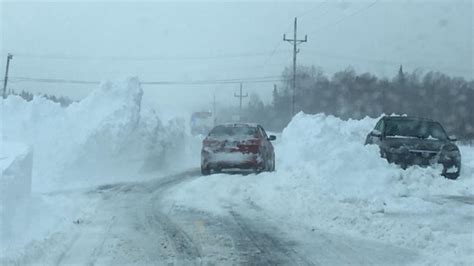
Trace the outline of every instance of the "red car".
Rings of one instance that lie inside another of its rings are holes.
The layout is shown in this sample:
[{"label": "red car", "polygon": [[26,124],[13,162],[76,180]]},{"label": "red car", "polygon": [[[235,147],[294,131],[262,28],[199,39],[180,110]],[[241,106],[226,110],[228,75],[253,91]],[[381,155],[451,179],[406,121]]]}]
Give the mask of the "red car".
[{"label": "red car", "polygon": [[277,138],[273,135],[267,136],[266,132],[260,125],[254,124],[240,124],[225,124],[214,127],[203,141],[203,145],[201,153],[201,171],[203,175],[208,175],[214,172],[219,172],[225,169],[249,169],[255,172],[266,171],[275,171],[275,157],[273,145],[269,142]]}]

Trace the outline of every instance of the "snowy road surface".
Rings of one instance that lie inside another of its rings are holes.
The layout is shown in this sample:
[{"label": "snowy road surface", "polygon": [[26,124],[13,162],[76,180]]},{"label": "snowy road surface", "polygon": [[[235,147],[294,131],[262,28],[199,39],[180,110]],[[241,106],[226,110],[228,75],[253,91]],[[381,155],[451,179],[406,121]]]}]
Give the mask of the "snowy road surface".
[{"label": "snowy road surface", "polygon": [[69,191],[50,193],[51,198],[60,193],[73,197],[84,197],[91,201],[87,209],[67,226],[42,241],[31,244],[16,258],[4,258],[1,264],[94,265],[143,264],[166,265],[193,265],[234,264],[257,265],[325,265],[370,264],[374,265],[387,264],[406,264],[414,261],[418,255],[411,250],[382,243],[329,233],[314,227],[311,231],[297,227],[290,227],[266,214],[257,205],[250,203],[245,208],[224,204],[221,206],[227,210],[227,215],[218,215],[162,202],[161,197],[166,190],[179,187],[191,180],[201,178],[196,169],[182,173],[145,182],[125,183],[117,183],[74,192]]},{"label": "snowy road surface", "polygon": [[[200,164],[201,138],[187,135],[182,119],[170,117],[162,120],[153,110],[148,110],[141,105],[142,91],[136,78],[117,83],[106,83],[86,99],[66,109],[39,98],[29,103],[10,96],[3,106],[3,134],[15,141],[31,145],[34,151],[31,196],[0,205],[0,265],[214,265],[474,265],[474,147],[461,144],[462,170],[458,180],[448,180],[440,176],[440,166],[424,168],[414,166],[404,170],[380,158],[377,146],[364,146],[364,140],[377,121],[372,118],[345,121],[332,116],[297,114],[274,142],[276,157],[276,172],[257,174],[218,174],[202,177],[197,169],[185,171]],[[9,186],[8,192],[18,193]]]}]

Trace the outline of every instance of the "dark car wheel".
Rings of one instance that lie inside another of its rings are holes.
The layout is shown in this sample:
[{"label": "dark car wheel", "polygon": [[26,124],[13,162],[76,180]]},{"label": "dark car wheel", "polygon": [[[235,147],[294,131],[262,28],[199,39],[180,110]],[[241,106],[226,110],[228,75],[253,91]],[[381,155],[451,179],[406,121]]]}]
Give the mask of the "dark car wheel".
[{"label": "dark car wheel", "polygon": [[265,161],[264,170],[268,172],[271,172],[275,170],[275,161],[274,157],[271,157],[266,160]]},{"label": "dark car wheel", "polygon": [[458,171],[454,173],[447,173],[447,169],[445,166],[443,169],[442,176],[443,176],[448,179],[456,180],[459,176],[461,171],[461,165],[459,165],[458,167],[457,165]]},{"label": "dark car wheel", "polygon": [[204,175],[210,175],[211,173],[211,169],[209,167],[203,168],[205,167],[201,166],[201,174]]},{"label": "dark car wheel", "polygon": [[460,174],[458,173],[447,173],[443,174],[444,177],[448,179],[455,180],[459,177]]},{"label": "dark car wheel", "polygon": [[272,172],[275,170],[275,161],[274,157],[272,157],[268,159],[267,164],[267,171]]}]

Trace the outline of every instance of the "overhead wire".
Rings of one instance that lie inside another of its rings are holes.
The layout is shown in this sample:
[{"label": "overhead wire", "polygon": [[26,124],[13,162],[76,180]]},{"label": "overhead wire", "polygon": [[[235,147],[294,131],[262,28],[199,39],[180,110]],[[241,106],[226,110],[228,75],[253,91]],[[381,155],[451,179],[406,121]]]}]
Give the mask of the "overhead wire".
[{"label": "overhead wire", "polygon": [[[277,53],[278,48],[282,45],[283,41],[280,39],[279,39],[274,46],[271,53],[270,54],[265,60],[263,64],[262,63],[263,68],[265,68],[274,55]],[[296,16],[297,17],[302,17],[304,16],[315,9],[316,9],[329,2],[329,0],[326,0],[320,3],[316,6],[305,11]],[[289,31],[293,25],[291,24],[283,31],[285,32]]]},{"label": "overhead wire", "polygon": [[[368,9],[374,6],[380,0],[375,0],[375,1],[364,7],[353,12],[348,15],[343,17],[335,22],[327,25],[323,27],[319,28],[315,32],[319,31],[326,28],[337,25],[341,23],[347,19],[360,13],[363,11]],[[283,42],[279,41],[277,43],[269,57],[264,61],[263,67],[265,67],[277,51]],[[315,9],[321,7],[325,4],[329,3],[329,0],[325,0],[327,1],[322,2],[318,5],[302,13],[298,16],[296,17],[303,17],[307,15]],[[326,11],[319,15],[319,21],[321,16],[328,14],[331,10],[329,7]],[[291,29],[291,25],[286,31],[285,32]],[[314,32],[310,32],[310,33],[314,33]]]},{"label": "overhead wire", "polygon": [[[306,10],[295,17],[301,18],[305,16],[314,10],[319,8],[326,4],[327,4],[331,1],[330,0],[326,0],[321,2],[316,6],[314,6],[314,7],[307,10]],[[319,14],[318,17],[319,17],[323,14],[323,15],[327,13],[328,12],[323,12],[325,13]]]},{"label": "overhead wire", "polygon": [[266,56],[270,54],[274,54],[275,50],[270,53],[268,52],[260,52],[237,54],[211,55],[213,56],[158,56],[154,55],[150,56],[91,56],[51,54],[33,54],[15,53],[15,57],[19,57],[43,59],[62,60],[88,60],[111,61],[163,61],[184,60],[182,61],[191,60],[212,60],[219,59],[240,58],[249,57]]},{"label": "overhead wire", "polygon": [[319,32],[322,30],[335,26],[340,24],[349,18],[350,18],[359,14],[371,8],[377,4],[380,0],[376,0],[361,8],[356,10],[348,15],[344,16],[340,19],[332,23],[330,23],[322,27],[316,28],[315,31],[310,32],[310,33],[314,33]]},{"label": "overhead wire", "polygon": [[[184,81],[141,81],[140,84],[145,85],[195,85],[218,84],[227,84],[250,83],[266,83],[273,82],[282,81],[286,80],[280,77],[282,76],[267,76],[265,77],[236,78],[228,79],[214,79],[206,80]],[[80,80],[57,79],[49,78],[42,78],[20,77],[11,77],[10,81],[14,83],[23,82],[55,83],[60,84],[100,84],[100,81]]]},{"label": "overhead wire", "polygon": [[[326,0],[322,2],[321,2],[317,5],[303,12],[295,16],[299,18],[300,18],[305,16],[314,10],[317,9],[330,2],[330,0]],[[278,48],[282,45],[283,41],[279,40],[276,44],[269,57],[265,60],[263,64],[263,68],[265,68],[269,62],[277,52]],[[330,8],[329,7],[326,11],[319,15],[319,16],[323,16],[329,13],[330,12]],[[290,24],[286,30],[284,32],[291,30],[292,24]]]}]

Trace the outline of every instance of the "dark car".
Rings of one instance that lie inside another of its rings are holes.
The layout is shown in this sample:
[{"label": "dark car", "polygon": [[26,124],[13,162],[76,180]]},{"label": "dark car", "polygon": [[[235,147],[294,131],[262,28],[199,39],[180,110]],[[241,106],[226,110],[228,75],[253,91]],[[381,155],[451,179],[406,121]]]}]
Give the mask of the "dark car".
[{"label": "dark car", "polygon": [[264,129],[260,125],[254,124],[239,123],[237,124],[225,124],[214,127],[203,141],[203,145],[201,155],[201,171],[203,175],[207,175],[213,172],[218,172],[225,169],[249,169],[255,172],[266,171],[274,171],[275,167],[275,159],[274,148],[270,141],[275,140],[275,135],[268,136]]},{"label": "dark car", "polygon": [[461,167],[461,155],[459,149],[455,143],[456,139],[447,135],[441,124],[435,121],[428,119],[404,116],[385,116],[379,120],[374,129],[368,135],[366,139],[366,144],[377,144],[380,148],[380,152],[382,157],[387,159],[388,162],[397,164],[404,168],[414,165],[426,166],[435,164],[439,164],[443,165],[442,175],[450,179],[455,179],[460,175]]},{"label": "dark car", "polygon": [[215,119],[212,113],[210,112],[196,112],[192,114],[190,121],[191,134],[195,136],[196,135],[204,135],[208,134],[214,125],[214,119]]}]

